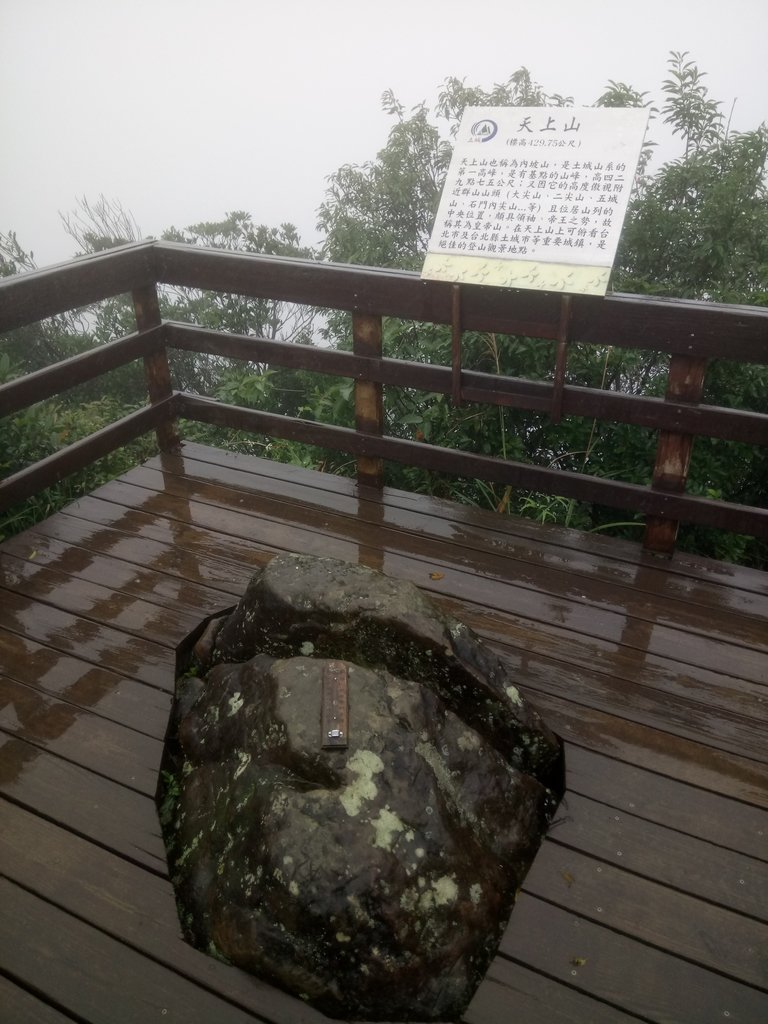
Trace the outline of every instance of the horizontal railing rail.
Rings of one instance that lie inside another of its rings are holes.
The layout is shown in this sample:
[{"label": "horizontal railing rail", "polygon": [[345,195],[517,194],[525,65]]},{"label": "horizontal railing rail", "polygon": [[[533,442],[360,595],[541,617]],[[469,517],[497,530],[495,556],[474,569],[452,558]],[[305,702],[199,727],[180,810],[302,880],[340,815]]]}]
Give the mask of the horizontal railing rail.
[{"label": "horizontal railing rail", "polygon": [[764,510],[692,496],[655,491],[645,486],[618,482],[584,474],[525,464],[399,438],[370,435],[348,428],[230,405],[181,392],[176,397],[180,415],[190,420],[301,442],[347,453],[360,457],[389,460],[423,469],[491,481],[496,483],[615,507],[725,529],[733,529],[733,522],[738,525],[738,532],[768,536],[768,516]]},{"label": "horizontal railing rail", "polygon": [[178,398],[172,396],[162,401],[135,411],[94,433],[67,446],[61,450],[0,481],[0,511],[8,508],[57,483],[64,478],[88,467],[98,460],[175,418],[179,402]]},{"label": "horizontal railing rail", "polygon": [[[237,253],[163,242],[148,242],[125,246],[0,280],[0,333],[148,285],[165,284],[282,300],[299,304],[448,325],[452,323],[451,287],[443,282],[423,280],[415,273]],[[571,342],[650,350],[768,365],[768,308],[710,303],[614,293],[603,297],[573,295],[569,335]],[[554,294],[462,285],[462,329],[558,339],[561,296]]]},{"label": "horizontal railing rail", "polygon": [[100,377],[112,370],[146,356],[165,350],[165,331],[161,325],[146,331],[131,334],[22,377],[0,385],[0,415],[9,415],[28,407],[37,402],[59,395],[72,388]]},{"label": "horizontal railing rail", "polygon": [[107,298],[131,292],[142,285],[154,284],[157,278],[154,243],[148,242],[123,246],[97,254],[81,257],[68,262],[13,276],[0,280],[0,332],[4,332],[42,320],[60,313],[86,306]]},{"label": "horizontal railing rail", "polygon": [[[149,406],[0,482],[0,509],[5,509],[149,431],[156,432],[161,449],[171,450],[178,441],[175,424],[179,417],[299,441],[352,454],[358,459],[360,483],[382,485],[382,459],[633,511],[648,516],[645,546],[667,554],[673,549],[678,520],[768,537],[768,510],[684,494],[694,436],[706,436],[756,445],[768,443],[768,414],[701,404],[706,368],[712,358],[768,365],[768,309],[622,295],[564,297],[555,294],[462,286],[460,297],[455,286],[421,279],[418,274],[210,250],[160,241],[123,247],[0,281],[0,332],[120,294],[132,295],[138,332],[0,386],[0,416],[8,416],[139,358],[144,360]],[[650,487],[496,458],[384,435],[383,386],[451,395],[454,400],[527,410],[561,417],[578,417],[630,424],[659,431],[659,444]],[[223,404],[212,399],[173,391],[168,360],[170,349],[347,377],[356,384],[356,430]],[[353,351],[348,352],[213,331],[160,319],[157,284],[247,295],[352,313]],[[578,343],[617,348],[639,348],[669,354],[671,362],[665,399],[567,384],[563,372],[569,345]],[[559,341],[552,381],[512,378],[464,369],[456,355],[456,338],[470,329]],[[382,356],[382,317],[386,316],[454,327],[454,365],[445,367]]]},{"label": "horizontal railing rail", "polygon": [[[301,369],[388,385],[450,395],[452,391],[452,373],[449,367],[399,359],[366,357],[346,352],[219,332],[171,321],[166,323],[165,342],[172,348],[293,369]],[[659,399],[565,384],[563,390],[563,414],[756,444],[766,443],[768,436],[768,414],[705,405],[693,406]],[[551,410],[554,390],[552,382],[514,378],[462,369],[462,398],[467,401],[547,413]]]},{"label": "horizontal railing rail", "polygon": [[[156,244],[158,282],[279,300],[351,312],[449,325],[453,323],[452,287],[444,282],[423,280],[417,273],[297,260],[281,257],[251,257],[236,253],[165,242]],[[645,348],[660,352],[768,364],[768,308],[737,306],[613,293],[605,297],[572,296],[569,342],[630,348]],[[551,293],[462,285],[462,330],[527,336],[555,340],[560,334],[561,295]]]}]

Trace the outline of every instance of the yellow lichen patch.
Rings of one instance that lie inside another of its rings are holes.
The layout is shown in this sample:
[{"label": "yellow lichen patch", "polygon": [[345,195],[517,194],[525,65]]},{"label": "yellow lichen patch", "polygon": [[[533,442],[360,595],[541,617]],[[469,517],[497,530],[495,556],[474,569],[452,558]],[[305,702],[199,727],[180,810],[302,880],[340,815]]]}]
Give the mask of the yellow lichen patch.
[{"label": "yellow lichen patch", "polygon": [[458,888],[455,880],[450,876],[445,875],[435,880],[432,885],[436,905],[440,906],[445,905],[455,900],[458,894]]},{"label": "yellow lichen patch", "polygon": [[228,717],[231,717],[238,712],[245,702],[241,692],[237,691],[229,700],[228,703],[229,708]]},{"label": "yellow lichen patch", "polygon": [[343,789],[340,794],[340,800],[347,814],[353,817],[359,814],[364,801],[375,799],[377,788],[373,780],[374,776],[384,771],[384,764],[375,752],[368,750],[363,749],[355,751],[346,766],[357,778]]},{"label": "yellow lichen patch", "polygon": [[233,778],[237,779],[247,767],[251,760],[251,754],[245,751],[236,751],[238,758],[238,765],[234,772]]},{"label": "yellow lichen patch", "polygon": [[385,850],[391,850],[396,836],[407,828],[396,813],[385,807],[379,813],[378,817],[370,821],[375,833],[373,845]]},{"label": "yellow lichen patch", "polygon": [[473,732],[465,732],[458,738],[457,745],[462,752],[475,751],[479,749],[481,745],[481,740],[477,733]]},{"label": "yellow lichen patch", "polygon": [[415,910],[418,902],[418,893],[413,888],[407,889],[402,893],[400,900],[400,905],[403,910],[407,912],[411,912]]}]

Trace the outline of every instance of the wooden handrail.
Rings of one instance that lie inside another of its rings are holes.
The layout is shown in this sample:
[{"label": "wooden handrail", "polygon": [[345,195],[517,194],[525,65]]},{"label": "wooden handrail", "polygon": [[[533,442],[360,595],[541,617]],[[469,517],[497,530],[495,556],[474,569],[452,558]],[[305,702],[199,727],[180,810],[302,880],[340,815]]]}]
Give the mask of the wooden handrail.
[{"label": "wooden handrail", "polygon": [[130,292],[139,286],[156,283],[155,250],[153,242],[128,245],[45,268],[0,279],[0,333],[27,325],[60,313],[88,305],[103,299]]},{"label": "wooden handrail", "polygon": [[[452,395],[455,386],[450,367],[382,358],[380,344],[382,315],[448,325],[456,318],[451,287],[443,282],[424,281],[414,273],[203,249],[164,242],[147,241],[0,281],[0,332],[117,294],[132,293],[140,332],[0,387],[0,417],[138,358],[144,358],[150,406],[0,483],[0,508],[23,498],[148,429],[155,429],[162,449],[176,444],[175,416],[294,438],[356,454],[362,482],[380,486],[382,458],[642,512],[651,517],[646,542],[654,550],[670,551],[678,519],[767,537],[768,511],[683,494],[693,436],[701,435],[758,444],[768,443],[768,414],[700,405],[705,361],[714,358],[768,364],[768,309],[623,295],[570,297],[568,305],[567,343],[647,349],[672,354],[672,367],[698,366],[695,391],[682,391],[673,373],[665,400],[545,381],[501,377],[461,368],[461,400],[550,413],[555,403],[558,415],[595,418],[659,429],[661,441],[651,488],[461,452],[413,441],[383,437],[382,387],[386,384]],[[172,395],[166,347],[346,376],[356,381],[357,431],[236,408],[188,395]],[[221,333],[159,320],[157,283],[228,292],[352,312],[355,328],[353,353]],[[550,340],[564,337],[561,295],[461,286],[461,330],[524,335]]]},{"label": "wooden handrail", "polygon": [[206,398],[183,393],[176,396],[178,415],[213,425],[264,434],[345,452],[367,459],[385,459],[433,471],[492,481],[499,484],[556,494],[582,501],[597,502],[650,515],[663,516],[768,538],[768,510],[654,490],[641,485],[618,482],[585,474],[530,465],[399,438],[374,436],[350,429],[226,404]]},{"label": "wooden handrail", "polygon": [[[172,321],[165,321],[166,342],[171,347],[183,350],[361,380],[448,395],[452,394],[452,376],[450,367],[389,358],[372,358],[353,353],[220,332]],[[704,405],[691,405],[666,399],[645,397],[566,384],[562,390],[563,415],[625,423],[649,428],[756,444],[766,443],[768,436],[768,414]],[[548,413],[552,406],[553,382],[521,379],[462,369],[462,396],[466,401]]]},{"label": "wooden handrail", "polygon": [[136,410],[117,421],[14,474],[0,481],[0,510],[5,510],[51,486],[66,477],[85,468],[98,460],[159,426],[177,415],[178,400],[175,395],[162,402]]},{"label": "wooden handrail", "polygon": [[164,329],[159,326],[150,330],[129,335],[56,363],[0,386],[0,415],[6,416],[28,407],[35,403],[60,394],[76,386],[97,378],[140,357],[146,357],[159,351],[165,351]]},{"label": "wooden handrail", "polygon": [[[445,325],[452,324],[452,291],[449,283],[421,279],[417,273],[239,253],[157,241],[155,248],[159,282],[280,300],[357,313],[397,317]],[[572,296],[569,343],[647,349],[660,352],[768,364],[768,308],[720,304],[615,293],[604,296]],[[557,340],[560,331],[561,295],[551,293],[462,285],[461,330],[484,331]]]},{"label": "wooden handrail", "polygon": [[[165,242],[144,242],[130,245],[0,280],[0,333],[35,322],[49,316],[147,285],[161,283],[270,298],[326,308],[450,325],[453,317],[450,284],[422,280],[417,273],[248,254]],[[570,342],[650,350],[768,365],[768,308],[611,293],[605,297],[573,296],[569,334]],[[462,287],[462,329],[522,335],[556,341],[560,324],[560,295],[467,285]]]}]

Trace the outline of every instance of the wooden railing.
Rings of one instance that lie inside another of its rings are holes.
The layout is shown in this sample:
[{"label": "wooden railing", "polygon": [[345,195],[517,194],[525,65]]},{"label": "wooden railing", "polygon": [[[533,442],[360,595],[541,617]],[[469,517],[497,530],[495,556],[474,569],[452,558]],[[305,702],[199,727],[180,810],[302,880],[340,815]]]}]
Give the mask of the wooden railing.
[{"label": "wooden railing", "polygon": [[[6,416],[141,357],[144,361],[149,402],[144,408],[0,482],[0,510],[6,509],[152,429],[162,451],[178,445],[176,421],[182,418],[285,438],[350,453],[358,459],[358,479],[362,485],[381,487],[383,459],[645,514],[645,546],[654,552],[672,553],[679,521],[764,537],[768,535],[768,510],[689,495],[684,490],[695,436],[706,436],[763,445],[768,443],[768,414],[701,405],[707,363],[713,359],[768,364],[768,309],[612,294],[604,298],[461,286],[423,280],[413,273],[250,255],[149,241],[0,281],[0,331],[6,331],[116,295],[133,294],[137,332],[0,387],[0,416]],[[639,425],[660,432],[650,487],[490,457],[384,435],[383,385],[391,385],[449,395],[454,399],[547,413],[555,419],[574,416]],[[322,372],[356,381],[356,426],[355,430],[233,406],[172,389],[168,348]],[[235,335],[160,320],[157,284],[200,288],[351,312],[353,327],[352,353]],[[661,399],[568,385],[564,378],[569,345],[574,343],[651,350],[670,354],[666,397]],[[552,381],[532,381],[465,370],[461,364],[461,332],[472,330],[558,341]],[[382,357],[382,318],[386,316],[453,326],[453,365],[444,367]]]}]

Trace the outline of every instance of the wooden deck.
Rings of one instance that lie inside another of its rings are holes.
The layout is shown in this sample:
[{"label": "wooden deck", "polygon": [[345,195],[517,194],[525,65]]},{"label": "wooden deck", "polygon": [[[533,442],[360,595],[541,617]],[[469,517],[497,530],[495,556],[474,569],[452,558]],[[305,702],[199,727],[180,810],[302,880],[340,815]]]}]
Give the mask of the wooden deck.
[{"label": "wooden deck", "polygon": [[350,481],[186,444],[181,456],[162,455],[0,547],[0,875],[0,1020],[18,1022],[313,1022],[325,1019],[298,1001],[191,949],[181,940],[153,800],[172,686],[175,645],[207,615],[235,602],[251,573],[280,549],[334,555],[412,580],[496,645],[519,672],[522,687],[567,742],[567,795],[526,882],[496,960],[464,1018],[470,1024],[649,1021],[688,1024],[765,1024],[768,1012],[768,575],[680,555],[664,563],[628,544],[523,522],[401,492],[361,497]]}]

